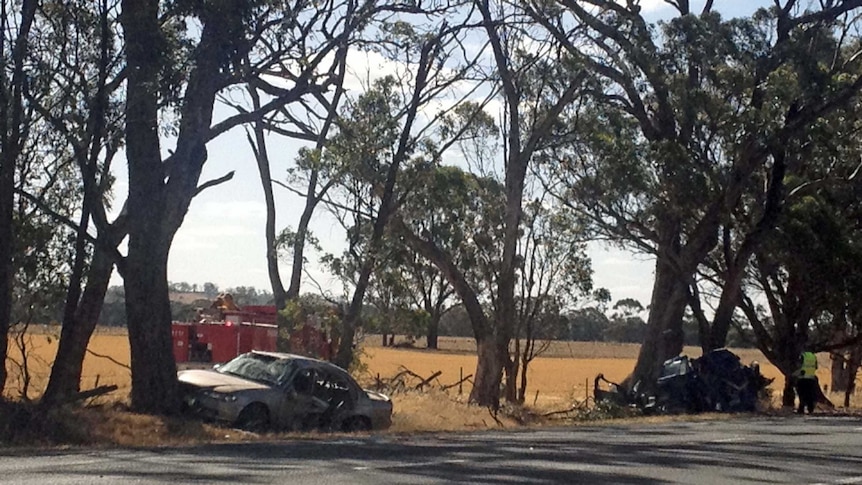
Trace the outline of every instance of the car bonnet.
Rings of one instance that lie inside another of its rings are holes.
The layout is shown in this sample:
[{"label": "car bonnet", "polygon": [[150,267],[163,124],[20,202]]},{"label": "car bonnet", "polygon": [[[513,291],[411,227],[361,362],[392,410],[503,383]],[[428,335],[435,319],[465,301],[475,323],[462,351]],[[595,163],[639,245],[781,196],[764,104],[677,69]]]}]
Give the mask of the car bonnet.
[{"label": "car bonnet", "polygon": [[205,370],[193,369],[178,372],[178,378],[180,382],[201,388],[209,388],[221,392],[234,392],[238,391],[260,389],[260,390],[271,389],[267,385],[235,376],[230,375],[211,370]]}]

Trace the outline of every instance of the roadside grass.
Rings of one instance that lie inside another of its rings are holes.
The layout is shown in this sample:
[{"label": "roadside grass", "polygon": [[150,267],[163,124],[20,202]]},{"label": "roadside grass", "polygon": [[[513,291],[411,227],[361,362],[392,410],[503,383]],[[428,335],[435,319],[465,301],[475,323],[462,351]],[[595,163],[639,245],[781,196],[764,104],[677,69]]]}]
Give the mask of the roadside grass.
[{"label": "roadside grass", "polygon": [[130,412],[122,403],[104,405],[80,406],[71,405],[49,410],[44,409],[35,404],[22,401],[4,401],[0,405],[0,446],[26,446],[45,447],[68,446],[110,446],[135,447],[179,446],[228,441],[246,441],[260,438],[255,435],[239,430],[225,428],[182,417],[149,416]]},{"label": "roadside grass", "polygon": [[[391,393],[394,402],[393,425],[386,433],[399,434],[506,428],[586,423],[618,418],[625,422],[650,422],[693,418],[643,417],[624,409],[593,406],[592,398],[593,378],[602,372],[609,380],[619,382],[633,369],[639,349],[638,345],[582,342],[554,342],[546,353],[529,364],[525,407],[505,406],[497,413],[466,403],[471,389],[471,379],[460,380],[470,376],[476,369],[475,344],[472,339],[441,337],[439,351],[378,346],[381,338],[368,335],[363,344],[363,372],[356,376],[363,386]],[[0,401],[0,445],[62,446],[68,445],[147,447],[168,445],[176,446],[215,442],[290,439],[316,439],[324,434],[250,433],[178,417],[155,417],[129,412],[127,402],[130,388],[129,349],[126,334],[116,329],[99,330],[92,340],[84,364],[81,390],[112,383],[120,388],[114,393],[89,400],[82,406],[70,406],[46,413],[34,404],[47,382],[60,328],[44,327],[28,336],[28,394],[22,399],[23,376],[11,365],[5,401]],[[772,401],[764,406],[769,414],[788,414],[780,406],[781,374],[754,350],[735,350],[745,364],[757,359],[765,376],[778,378],[772,385]],[[828,358],[821,355],[821,382],[828,382]],[[22,355],[10,345],[10,359],[20,362]],[[727,419],[727,415],[700,415],[695,419]],[[693,357],[701,355],[698,348],[686,348],[685,353]],[[830,394],[834,403],[843,403],[843,395]],[[418,391],[418,383],[440,372]],[[393,377],[402,374],[401,386],[394,386]],[[859,409],[855,397],[852,407]]]}]

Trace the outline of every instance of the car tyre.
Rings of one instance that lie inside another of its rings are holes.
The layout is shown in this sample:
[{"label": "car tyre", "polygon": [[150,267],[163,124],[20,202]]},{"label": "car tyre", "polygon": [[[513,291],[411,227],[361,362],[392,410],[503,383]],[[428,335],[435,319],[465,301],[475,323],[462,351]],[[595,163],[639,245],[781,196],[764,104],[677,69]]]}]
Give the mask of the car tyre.
[{"label": "car tyre", "polygon": [[362,416],[353,416],[344,421],[342,425],[342,431],[347,432],[353,432],[370,431],[372,428],[370,420],[366,417]]},{"label": "car tyre", "polygon": [[236,423],[236,427],[248,431],[257,432],[265,430],[269,425],[269,412],[265,405],[259,403],[255,403],[247,406],[242,410],[237,419]]}]

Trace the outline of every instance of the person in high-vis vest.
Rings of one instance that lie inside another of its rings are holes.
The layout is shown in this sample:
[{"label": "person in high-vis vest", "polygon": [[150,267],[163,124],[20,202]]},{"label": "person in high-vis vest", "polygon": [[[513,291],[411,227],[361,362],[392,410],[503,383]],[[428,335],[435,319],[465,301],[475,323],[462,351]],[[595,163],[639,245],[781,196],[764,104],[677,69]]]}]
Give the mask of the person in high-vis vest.
[{"label": "person in high-vis vest", "polygon": [[809,414],[813,413],[816,402],[819,389],[819,384],[816,373],[818,367],[816,354],[809,351],[805,351],[800,355],[799,369],[795,372],[796,382],[796,389],[799,399],[799,404],[796,413],[803,414],[806,408]]}]

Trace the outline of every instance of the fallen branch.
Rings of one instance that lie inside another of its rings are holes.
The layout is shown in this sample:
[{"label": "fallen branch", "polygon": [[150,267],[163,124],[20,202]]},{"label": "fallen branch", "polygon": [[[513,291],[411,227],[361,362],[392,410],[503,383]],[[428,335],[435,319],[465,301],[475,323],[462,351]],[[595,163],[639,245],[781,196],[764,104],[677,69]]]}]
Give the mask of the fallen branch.
[{"label": "fallen branch", "polygon": [[115,364],[125,368],[131,370],[130,366],[123,363],[107,355],[97,354],[99,353],[94,352],[89,349],[87,349],[87,353],[99,358],[103,358],[108,360]]},{"label": "fallen branch", "polygon": [[442,385],[441,390],[445,391],[450,389],[463,383],[468,381],[472,378],[473,374],[470,374],[462,379],[450,385],[443,386]]},{"label": "fallen branch", "polygon": [[115,385],[102,385],[89,390],[79,392],[71,401],[79,401],[103,395],[117,390],[119,386]]},{"label": "fallen branch", "polygon": [[490,406],[487,407],[487,408],[491,417],[492,417],[497,424],[497,425],[501,427],[505,427],[503,423],[497,416],[497,412]]},{"label": "fallen branch", "polygon": [[432,380],[436,378],[442,374],[442,371],[436,371],[436,372],[426,379],[425,379],[416,386],[415,387],[416,390],[421,390],[424,386],[429,384]]}]

